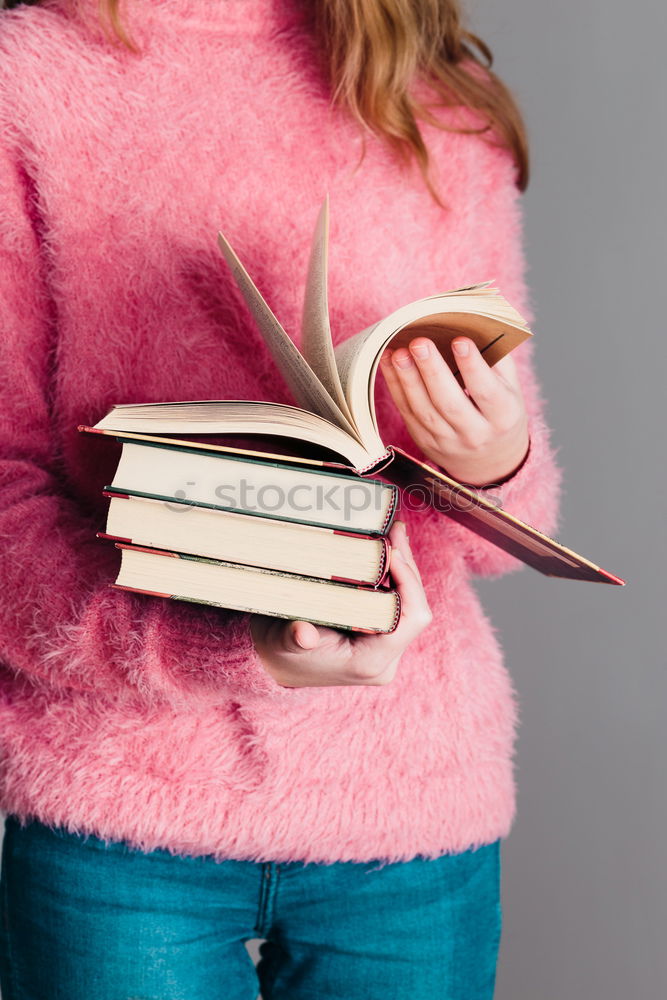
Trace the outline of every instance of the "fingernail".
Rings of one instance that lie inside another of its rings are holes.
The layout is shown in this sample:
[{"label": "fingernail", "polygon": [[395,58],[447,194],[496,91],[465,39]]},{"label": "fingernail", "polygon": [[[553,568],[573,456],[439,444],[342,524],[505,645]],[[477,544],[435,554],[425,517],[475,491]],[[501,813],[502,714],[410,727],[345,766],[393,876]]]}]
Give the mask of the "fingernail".
[{"label": "fingernail", "polygon": [[406,350],[405,354],[402,350],[394,352],[392,360],[400,368],[406,369],[412,366],[412,360],[409,353]]},{"label": "fingernail", "polygon": [[416,357],[420,359],[426,359],[429,355],[429,345],[425,343],[421,343],[417,344],[411,344],[410,349],[411,353]]},{"label": "fingernail", "polygon": [[293,639],[297,646],[303,649],[311,648],[308,645],[301,641],[300,634],[300,630],[298,627],[293,629],[292,635]]},{"label": "fingernail", "polygon": [[392,354],[392,350],[386,349],[382,354],[380,358],[380,364],[387,365],[391,363]]},{"label": "fingernail", "polygon": [[462,357],[468,356],[469,352],[469,343],[466,341],[458,341],[454,340],[452,345],[454,352],[458,355]]},{"label": "fingernail", "polygon": [[418,358],[421,360],[428,357],[431,352],[430,352],[428,344],[410,344],[410,349],[416,358]]}]

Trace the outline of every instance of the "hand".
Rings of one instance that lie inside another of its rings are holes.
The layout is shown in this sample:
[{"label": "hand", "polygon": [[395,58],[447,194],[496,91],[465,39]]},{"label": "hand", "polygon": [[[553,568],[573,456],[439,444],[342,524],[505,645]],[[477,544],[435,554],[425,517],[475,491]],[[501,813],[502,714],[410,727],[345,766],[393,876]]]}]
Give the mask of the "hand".
[{"label": "hand", "polygon": [[397,520],[390,531],[391,551],[390,573],[401,599],[401,616],[397,628],[390,634],[347,633],[302,621],[289,621],[255,615],[251,619],[251,632],[257,652],[263,665],[279,684],[289,687],[317,687],[337,685],[386,685],[395,677],[402,652],[430,623],[432,619],[418,570],[409,547],[404,523]]},{"label": "hand", "polygon": [[381,367],[393,399],[413,440],[426,456],[459,482],[476,486],[485,486],[507,477],[521,465],[529,448],[528,418],[514,360],[508,354],[490,368],[471,338],[457,336],[452,345],[465,386],[461,387],[450,368],[431,340],[418,336],[406,347],[385,351],[381,359]]}]

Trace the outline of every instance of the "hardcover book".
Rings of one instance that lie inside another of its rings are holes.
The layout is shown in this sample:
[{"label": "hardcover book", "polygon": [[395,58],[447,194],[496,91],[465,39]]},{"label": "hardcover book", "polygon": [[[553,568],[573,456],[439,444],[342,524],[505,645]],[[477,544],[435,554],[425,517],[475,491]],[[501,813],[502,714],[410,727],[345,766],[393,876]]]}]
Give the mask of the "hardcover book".
[{"label": "hardcover book", "polygon": [[[317,445],[341,457],[339,468],[362,478],[382,476],[406,490],[417,490],[432,506],[545,575],[622,585],[625,581],[518,518],[481,493],[380,439],[374,405],[374,385],[380,357],[386,347],[406,346],[417,334],[430,337],[458,380],[463,384],[450,344],[461,333],[472,338],[490,367],[532,335],[523,318],[489,282],[436,294],[405,305],[334,348],[329,325],[327,283],[329,209],[327,197],[322,205],[313,239],[308,270],[299,350],[276,318],[224,235],[218,234],[219,247],[277,365],[299,406],[243,400],[215,400],[119,404],[90,430],[155,442],[165,435],[278,436],[294,441],[293,464],[307,464],[299,455],[299,442]],[[240,451],[210,444],[210,450],[221,455]],[[337,463],[319,463],[330,469]],[[262,457],[248,450],[247,456]]]},{"label": "hardcover book", "polygon": [[305,620],[335,628],[369,633],[392,632],[397,626],[400,616],[400,597],[396,591],[389,589],[376,589],[281,572],[173,552],[117,543],[122,555],[120,572],[113,587],[152,595],[295,620]]},{"label": "hardcover book", "polygon": [[162,549],[319,578],[377,586],[385,580],[389,559],[389,542],[386,536],[356,534],[317,525],[255,517],[218,507],[181,500],[150,498],[142,495],[105,491],[110,500],[105,532],[98,532],[98,536],[146,547]]}]

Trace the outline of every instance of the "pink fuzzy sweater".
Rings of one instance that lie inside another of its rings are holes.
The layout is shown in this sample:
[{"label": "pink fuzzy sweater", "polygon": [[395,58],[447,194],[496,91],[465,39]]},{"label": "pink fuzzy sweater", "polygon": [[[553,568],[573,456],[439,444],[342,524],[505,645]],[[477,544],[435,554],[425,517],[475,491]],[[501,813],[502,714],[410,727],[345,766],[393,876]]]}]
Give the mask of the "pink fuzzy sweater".
[{"label": "pink fuzzy sweater", "polygon": [[[47,0],[47,4],[0,14],[0,544],[2,575],[0,638],[0,807],[6,812],[171,852],[252,860],[402,860],[463,850],[508,834],[515,808],[512,756],[518,706],[499,645],[471,583],[472,574],[499,575],[519,568],[519,562],[438,513],[407,512],[408,529],[434,614],[433,623],[405,653],[395,680],[386,687],[283,688],[272,679],[255,656],[245,615],[112,590],[119,555],[94,535],[104,525],[106,502],[99,492],[111,475],[118,454],[76,431],[77,423],[95,423],[115,402],[234,397],[290,401],[215,246],[218,227],[225,231],[288,330],[297,332],[310,237],[324,192],[331,194],[330,299],[335,340],[346,338],[409,300],[489,278],[532,321],[524,279],[521,207],[511,155],[477,137],[423,126],[446,211],[432,200],[415,168],[403,173],[384,144],[371,136],[362,166],[359,127],[332,107],[299,0],[130,0],[125,18],[143,54],[115,47],[95,28],[96,2],[86,0],[75,18],[64,0]],[[556,532],[560,482],[529,342],[515,351],[530,417],[531,451],[523,467],[498,490],[507,509],[550,534]],[[386,440],[415,451],[381,384],[377,403]]]}]

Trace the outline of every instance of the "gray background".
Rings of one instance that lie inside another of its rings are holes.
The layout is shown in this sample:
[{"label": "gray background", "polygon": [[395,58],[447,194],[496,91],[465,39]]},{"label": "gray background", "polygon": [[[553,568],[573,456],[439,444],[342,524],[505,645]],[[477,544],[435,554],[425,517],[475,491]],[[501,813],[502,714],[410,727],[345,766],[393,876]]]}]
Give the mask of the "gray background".
[{"label": "gray background", "polygon": [[498,628],[520,698],[522,721],[518,752],[519,812],[513,833],[504,845],[503,899],[505,915],[496,1000],[661,1000],[667,987],[667,879],[663,843],[666,821],[663,770],[667,762],[662,732],[666,699],[659,566],[665,552],[661,513],[665,513],[661,425],[666,332],[656,302],[665,284],[664,111],[665,80],[661,68],[667,25],[661,3],[640,0],[629,10],[618,0],[504,0],[470,0],[472,26],[493,47],[498,71],[518,95],[529,123],[534,172],[526,201],[529,280],[536,309],[536,360],[548,403],[548,415],[566,477],[561,540],[629,581],[625,588],[545,579],[527,569],[498,581],[477,583],[487,609]]},{"label": "gray background", "polygon": [[659,1000],[667,994],[667,894],[664,715],[667,706],[660,563],[664,564],[665,477],[662,423],[666,350],[664,312],[657,305],[665,284],[665,99],[664,46],[667,30],[664,4],[640,0],[630,10],[618,0],[471,0],[471,24],[494,51],[496,68],[517,94],[528,121],[535,170],[526,197],[528,276],[536,310],[535,355],[566,485],[560,540],[628,581],[625,588],[542,578],[527,569],[498,581],[479,581],[478,589],[500,635],[520,699],[522,719],[517,760],[520,812],[504,848],[503,894],[505,915],[497,1000]]}]

